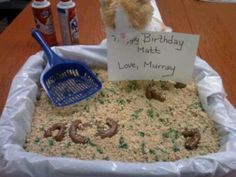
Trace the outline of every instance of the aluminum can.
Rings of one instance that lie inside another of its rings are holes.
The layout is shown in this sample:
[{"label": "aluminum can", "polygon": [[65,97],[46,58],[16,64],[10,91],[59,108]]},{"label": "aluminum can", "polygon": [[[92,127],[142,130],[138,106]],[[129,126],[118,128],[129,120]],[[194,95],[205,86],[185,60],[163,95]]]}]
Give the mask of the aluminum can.
[{"label": "aluminum can", "polygon": [[49,46],[53,46],[58,44],[57,43],[55,31],[54,26],[52,13],[51,9],[51,5],[49,1],[45,0],[34,0],[32,4],[32,8],[34,19],[36,26],[36,27],[41,33],[46,42],[47,42]]},{"label": "aluminum can", "polygon": [[57,4],[57,9],[60,26],[61,34],[64,46],[65,45],[70,45],[79,44],[79,37],[78,24],[78,20],[76,8],[76,4],[74,1],[70,0],[60,0]]}]

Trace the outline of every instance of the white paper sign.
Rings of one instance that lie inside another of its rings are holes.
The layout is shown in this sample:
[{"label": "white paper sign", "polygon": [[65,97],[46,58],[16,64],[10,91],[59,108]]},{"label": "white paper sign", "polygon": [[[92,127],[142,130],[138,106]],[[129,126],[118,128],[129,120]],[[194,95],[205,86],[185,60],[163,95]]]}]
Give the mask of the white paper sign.
[{"label": "white paper sign", "polygon": [[108,70],[109,80],[117,81],[120,80],[150,80],[154,79],[159,80],[171,80],[180,82],[185,83],[192,79],[192,74],[198,46],[199,39],[199,35],[193,35],[177,33],[149,32],[139,32],[141,33],[124,34],[119,36],[115,34],[108,35]]}]

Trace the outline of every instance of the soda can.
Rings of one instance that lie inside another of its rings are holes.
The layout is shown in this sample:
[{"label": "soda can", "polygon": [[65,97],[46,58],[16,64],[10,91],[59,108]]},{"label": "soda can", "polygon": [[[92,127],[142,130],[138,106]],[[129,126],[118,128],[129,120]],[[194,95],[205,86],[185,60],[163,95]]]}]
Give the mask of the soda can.
[{"label": "soda can", "polygon": [[65,45],[69,45],[78,44],[79,42],[78,22],[78,18],[77,16],[76,5],[74,1],[70,0],[62,0],[57,3],[57,7],[58,15],[60,26],[61,34],[64,46]]},{"label": "soda can", "polygon": [[51,5],[49,1],[45,0],[34,0],[32,4],[32,8],[34,19],[36,26],[36,27],[41,33],[46,42],[47,42],[49,46],[53,46],[58,44],[57,43],[55,31],[54,26],[52,13],[51,9]]}]

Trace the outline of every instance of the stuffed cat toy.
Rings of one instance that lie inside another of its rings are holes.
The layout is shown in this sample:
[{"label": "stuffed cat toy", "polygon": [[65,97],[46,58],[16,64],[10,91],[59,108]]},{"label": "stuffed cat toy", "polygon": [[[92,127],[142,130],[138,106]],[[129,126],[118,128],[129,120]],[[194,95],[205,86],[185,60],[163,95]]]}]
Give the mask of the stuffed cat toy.
[{"label": "stuffed cat toy", "polygon": [[100,0],[101,8],[101,13],[107,32],[113,32],[121,34],[124,33],[142,31],[151,31],[168,32],[172,32],[171,28],[167,27],[162,21],[156,6],[155,0]]}]

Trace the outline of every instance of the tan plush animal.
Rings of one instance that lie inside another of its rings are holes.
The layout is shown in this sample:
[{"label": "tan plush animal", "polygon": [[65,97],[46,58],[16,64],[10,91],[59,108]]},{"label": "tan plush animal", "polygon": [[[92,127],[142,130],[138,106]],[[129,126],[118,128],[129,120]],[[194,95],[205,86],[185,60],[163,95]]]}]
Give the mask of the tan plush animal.
[{"label": "tan plush animal", "polygon": [[139,31],[143,30],[150,31],[161,31],[166,32],[171,31],[171,28],[167,27],[162,21],[160,17],[159,18],[154,16],[155,12],[154,6],[156,5],[154,0],[100,0],[101,6],[101,12],[103,20],[105,25],[108,30],[113,31],[120,33],[123,33]]}]

